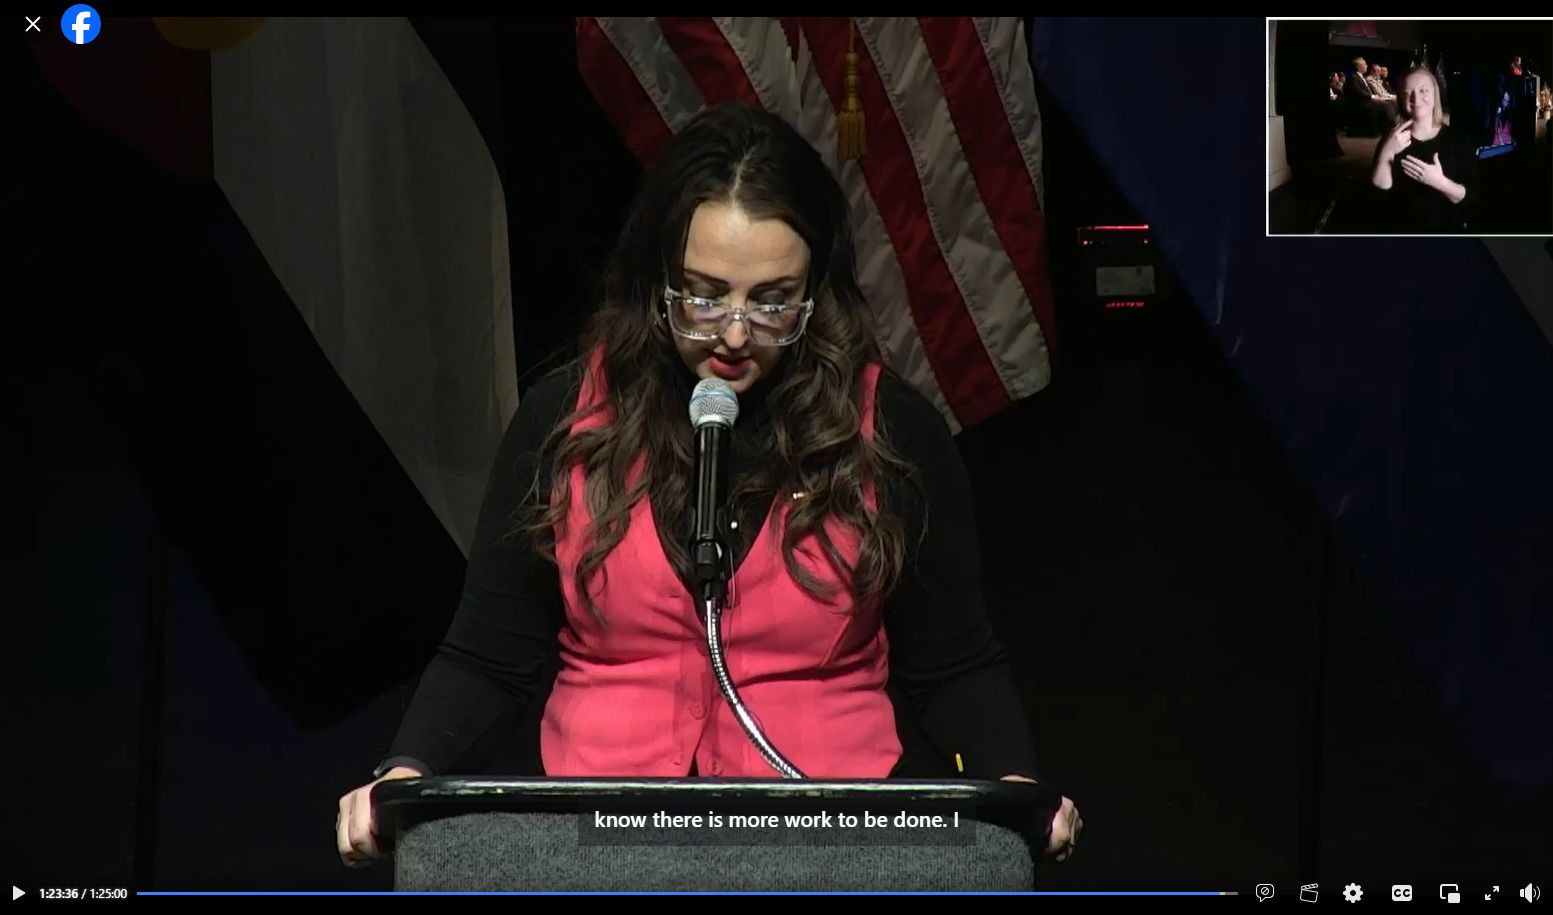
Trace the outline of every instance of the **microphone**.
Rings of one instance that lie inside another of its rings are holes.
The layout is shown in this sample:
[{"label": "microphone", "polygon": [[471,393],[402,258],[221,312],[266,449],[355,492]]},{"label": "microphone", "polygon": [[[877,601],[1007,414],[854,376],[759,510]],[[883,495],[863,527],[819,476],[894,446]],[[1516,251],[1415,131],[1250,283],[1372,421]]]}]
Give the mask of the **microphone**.
[{"label": "microphone", "polygon": [[732,430],[740,412],[737,396],[727,382],[716,377],[699,380],[690,398],[689,411],[695,437],[695,510],[690,541],[690,551],[700,613],[705,629],[708,660],[719,689],[742,728],[766,761],[785,778],[803,778],[804,774],[774,747],[741,697],[727,665],[720,622],[731,575],[731,552],[727,541],[728,455]]},{"label": "microphone", "polygon": [[728,491],[728,453],[732,430],[739,413],[737,396],[727,382],[718,378],[706,378],[697,383],[689,402],[689,414],[694,431],[696,463],[694,515],[689,550],[700,601],[716,600],[720,607],[726,596],[731,563],[730,548],[725,535]]}]

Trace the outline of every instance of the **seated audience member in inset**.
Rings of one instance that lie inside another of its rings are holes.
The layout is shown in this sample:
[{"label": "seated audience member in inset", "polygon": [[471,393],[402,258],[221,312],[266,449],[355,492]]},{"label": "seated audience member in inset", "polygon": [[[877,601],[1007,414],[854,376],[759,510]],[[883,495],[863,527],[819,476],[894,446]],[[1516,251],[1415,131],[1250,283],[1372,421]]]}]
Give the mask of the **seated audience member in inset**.
[{"label": "seated audience member in inset", "polygon": [[1391,100],[1396,98],[1391,90],[1388,80],[1388,69],[1382,65],[1375,65],[1371,71],[1370,83],[1375,91],[1375,98],[1383,100]]},{"label": "seated audience member in inset", "polygon": [[1365,74],[1367,70],[1367,62],[1362,58],[1355,58],[1352,62],[1353,71],[1347,78],[1345,86],[1345,96],[1351,101],[1364,101],[1370,99],[1373,95],[1373,90],[1365,80]]},{"label": "seated audience member in inset", "polygon": [[1350,135],[1372,135],[1383,134],[1389,126],[1395,122],[1397,115],[1395,102],[1377,97],[1375,88],[1367,79],[1368,66],[1365,60],[1361,57],[1353,60],[1354,73],[1348,78],[1345,88],[1345,95],[1350,111]]},{"label": "seated audience member in inset", "polygon": [[1438,83],[1433,73],[1425,69],[1410,71],[1403,83],[1401,99],[1405,117],[1377,143],[1371,183],[1381,191],[1381,211],[1377,216],[1377,230],[1401,233],[1457,233],[1467,229],[1467,214],[1479,195],[1479,177],[1476,152],[1468,136],[1445,125]]},{"label": "seated audience member in inset", "polygon": [[1344,75],[1341,71],[1335,71],[1329,74],[1328,99],[1327,110],[1330,129],[1336,134],[1347,130],[1349,126],[1348,105],[1344,98],[1346,81]]}]

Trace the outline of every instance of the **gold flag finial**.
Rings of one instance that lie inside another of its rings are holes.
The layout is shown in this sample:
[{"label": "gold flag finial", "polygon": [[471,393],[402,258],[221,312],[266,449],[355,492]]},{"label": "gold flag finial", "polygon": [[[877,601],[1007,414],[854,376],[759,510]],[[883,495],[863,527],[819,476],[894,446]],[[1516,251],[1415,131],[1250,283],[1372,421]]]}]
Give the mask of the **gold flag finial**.
[{"label": "gold flag finial", "polygon": [[849,18],[849,37],[846,58],[845,97],[842,110],[838,116],[838,136],[839,154],[843,161],[860,159],[866,152],[866,137],[863,113],[858,93],[859,78],[858,73],[858,55],[855,50],[856,27],[855,20]]}]

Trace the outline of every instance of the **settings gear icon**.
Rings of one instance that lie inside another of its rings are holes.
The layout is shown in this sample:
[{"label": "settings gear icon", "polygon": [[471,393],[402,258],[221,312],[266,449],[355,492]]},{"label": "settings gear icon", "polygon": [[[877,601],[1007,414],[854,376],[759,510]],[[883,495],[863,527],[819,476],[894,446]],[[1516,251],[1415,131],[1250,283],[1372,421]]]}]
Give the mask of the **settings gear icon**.
[{"label": "settings gear icon", "polygon": [[1360,901],[1363,895],[1363,891],[1360,885],[1356,884],[1349,884],[1344,887],[1343,896],[1346,902],[1353,903]]}]

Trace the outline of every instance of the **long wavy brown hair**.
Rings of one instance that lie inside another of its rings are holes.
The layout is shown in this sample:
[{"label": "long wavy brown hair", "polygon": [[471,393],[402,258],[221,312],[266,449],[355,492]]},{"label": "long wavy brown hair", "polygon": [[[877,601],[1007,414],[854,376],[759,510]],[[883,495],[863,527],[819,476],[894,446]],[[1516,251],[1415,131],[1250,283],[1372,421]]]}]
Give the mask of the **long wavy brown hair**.
[{"label": "long wavy brown hair", "polygon": [[[731,480],[731,502],[800,490],[808,495],[793,503],[780,544],[785,566],[796,583],[815,596],[831,598],[838,589],[808,572],[795,558],[800,542],[812,534],[833,574],[857,601],[887,593],[899,578],[905,555],[903,525],[887,506],[886,481],[921,486],[914,472],[892,451],[882,422],[871,439],[861,433],[860,384],[866,364],[880,360],[869,310],[857,282],[852,232],[842,189],[815,150],[784,120],[749,105],[729,104],[707,109],[676,134],[645,178],[605,276],[601,307],[582,336],[575,359],[582,370],[600,353],[608,400],[593,409],[574,411],[559,420],[540,453],[555,455],[548,499],[536,475],[526,520],[522,522],[539,552],[555,562],[555,539],[565,535],[572,467],[583,466],[590,523],[574,583],[594,616],[604,619],[587,585],[626,533],[630,508],[649,496],[661,522],[686,516],[695,461],[687,405],[695,381],[678,352],[660,308],[665,285],[678,286],[691,215],[705,202],[733,204],[755,219],[779,218],[805,240],[811,253],[806,294],[815,296],[815,308],[804,335],[788,349],[769,382],[762,380],[773,432],[758,470]],[[823,524],[832,517],[855,530],[861,546],[855,563],[847,562]],[[686,540],[677,536],[663,538],[668,559],[683,581],[692,577]],[[572,435],[572,425],[601,409],[611,421]],[[645,453],[644,473],[628,487],[628,468]],[[870,483],[877,492],[876,510],[868,510],[863,494]]]}]

